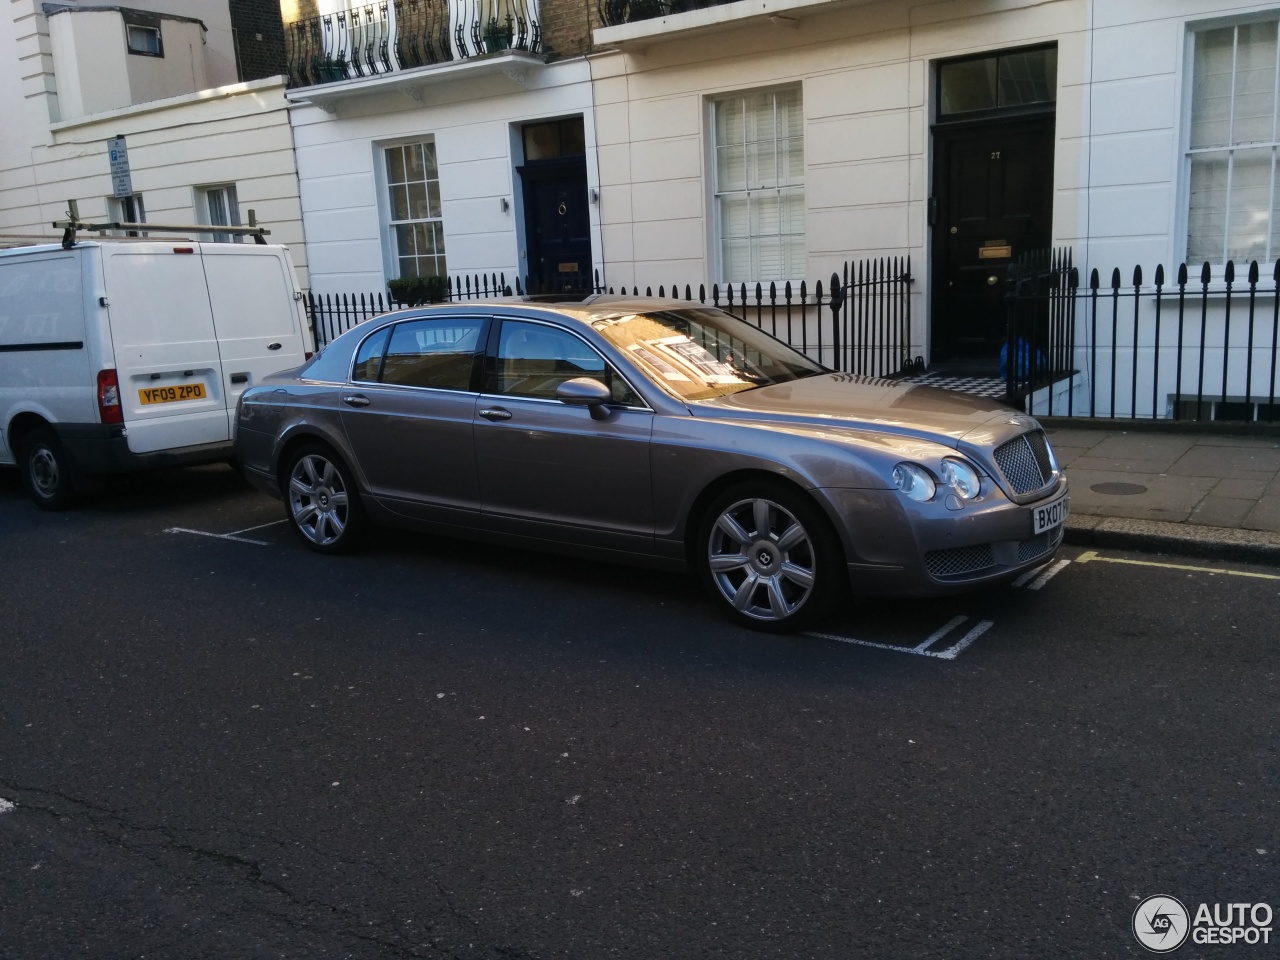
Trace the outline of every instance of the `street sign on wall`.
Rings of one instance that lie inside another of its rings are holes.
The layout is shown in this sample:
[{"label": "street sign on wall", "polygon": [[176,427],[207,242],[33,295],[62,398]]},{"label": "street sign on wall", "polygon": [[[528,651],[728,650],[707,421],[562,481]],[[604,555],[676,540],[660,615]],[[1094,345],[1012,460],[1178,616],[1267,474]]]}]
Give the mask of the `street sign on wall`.
[{"label": "street sign on wall", "polygon": [[129,164],[124,136],[118,136],[108,141],[108,152],[114,197],[121,198],[132,196],[133,192]]}]

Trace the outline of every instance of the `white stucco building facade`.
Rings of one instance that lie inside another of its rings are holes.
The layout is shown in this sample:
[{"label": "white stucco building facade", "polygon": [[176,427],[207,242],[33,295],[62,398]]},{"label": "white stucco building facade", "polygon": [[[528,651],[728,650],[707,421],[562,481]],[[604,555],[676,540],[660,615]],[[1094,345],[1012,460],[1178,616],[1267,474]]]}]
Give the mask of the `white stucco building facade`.
[{"label": "white stucco building facade", "polygon": [[[76,200],[82,220],[222,225],[247,223],[249,209],[270,232],[270,241],[289,245],[303,284],[307,281],[302,217],[283,75],[241,82],[238,72],[227,0],[137,0],[126,5],[22,0],[10,4],[0,28],[0,125],[0,230],[10,242],[57,235],[49,224],[66,216],[69,200]],[[125,137],[133,194],[120,198],[113,187],[106,144],[119,136]]]}]

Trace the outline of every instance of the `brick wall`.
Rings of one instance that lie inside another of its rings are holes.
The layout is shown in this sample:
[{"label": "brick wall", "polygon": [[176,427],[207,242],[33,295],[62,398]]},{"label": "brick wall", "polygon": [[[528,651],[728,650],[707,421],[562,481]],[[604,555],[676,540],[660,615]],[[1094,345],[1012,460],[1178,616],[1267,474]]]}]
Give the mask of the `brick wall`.
[{"label": "brick wall", "polygon": [[241,80],[245,81],[278,75],[287,71],[280,0],[229,0],[229,10],[236,41],[238,66]]},{"label": "brick wall", "polygon": [[540,0],[540,16],[542,47],[545,52],[560,57],[568,57],[591,52],[591,30],[601,25],[595,0]]}]

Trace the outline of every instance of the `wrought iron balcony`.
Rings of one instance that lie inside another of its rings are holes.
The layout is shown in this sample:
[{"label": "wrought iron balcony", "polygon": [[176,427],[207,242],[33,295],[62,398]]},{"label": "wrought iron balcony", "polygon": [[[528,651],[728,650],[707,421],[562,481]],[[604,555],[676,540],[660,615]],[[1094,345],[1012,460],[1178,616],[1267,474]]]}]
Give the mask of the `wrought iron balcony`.
[{"label": "wrought iron balcony", "polygon": [[701,9],[724,5],[735,0],[597,0],[598,11],[603,24],[607,26],[616,26]]},{"label": "wrought iron balcony", "polygon": [[346,11],[303,19],[285,25],[289,87],[298,88],[398,73],[442,63],[469,59],[510,49],[538,54],[541,46],[536,0],[394,0],[356,6]]}]

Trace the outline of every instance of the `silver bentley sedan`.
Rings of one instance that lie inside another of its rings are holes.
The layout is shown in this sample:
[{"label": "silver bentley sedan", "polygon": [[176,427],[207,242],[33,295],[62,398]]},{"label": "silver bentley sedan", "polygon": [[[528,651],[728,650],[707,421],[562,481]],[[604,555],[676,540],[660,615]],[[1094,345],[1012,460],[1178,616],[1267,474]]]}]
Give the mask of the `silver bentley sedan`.
[{"label": "silver bentley sedan", "polygon": [[574,303],[508,299],[417,308],[369,319],[338,338],[306,364],[244,391],[237,413],[236,450],[249,481],[284,501],[287,519],[307,547],[334,554],[355,546],[370,523],[696,570],[726,615],[749,627],[782,632],[809,625],[849,594],[929,595],[1005,580],[1049,560],[1061,542],[1068,505],[1067,482],[1037,421],[994,402],[933,388],[832,372],[751,325],[717,309],[680,301],[596,296]]}]

